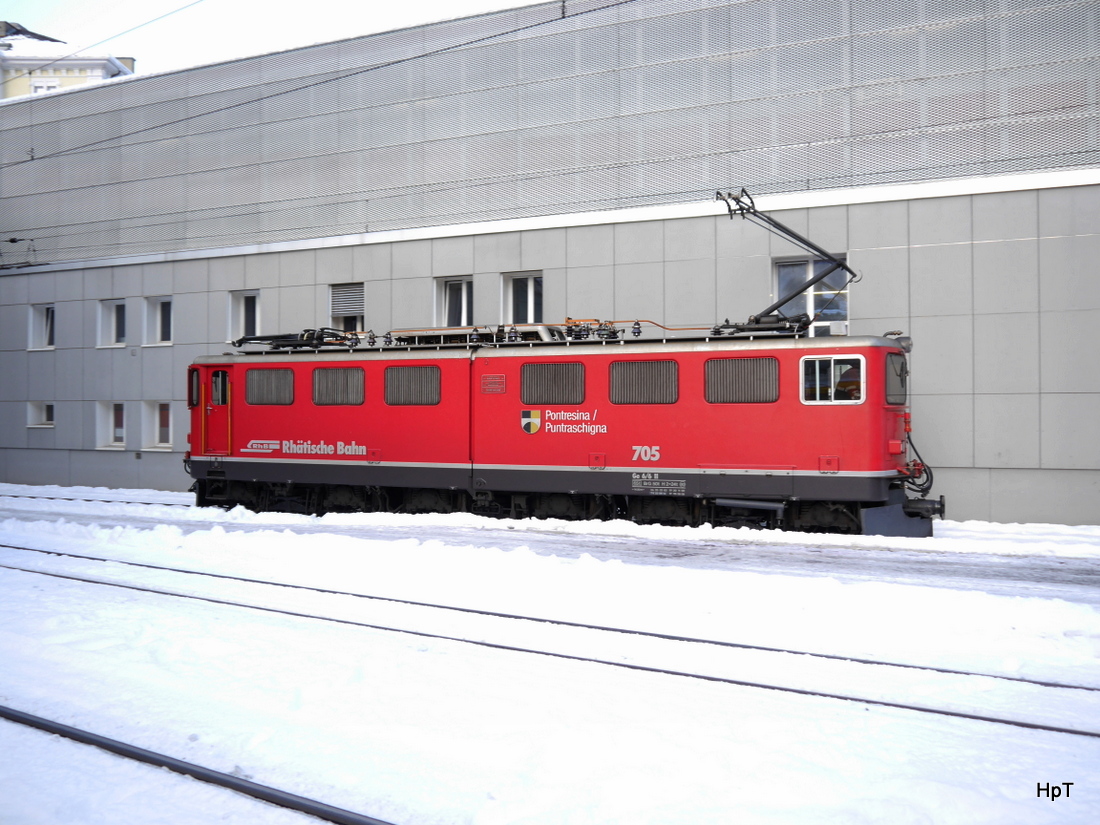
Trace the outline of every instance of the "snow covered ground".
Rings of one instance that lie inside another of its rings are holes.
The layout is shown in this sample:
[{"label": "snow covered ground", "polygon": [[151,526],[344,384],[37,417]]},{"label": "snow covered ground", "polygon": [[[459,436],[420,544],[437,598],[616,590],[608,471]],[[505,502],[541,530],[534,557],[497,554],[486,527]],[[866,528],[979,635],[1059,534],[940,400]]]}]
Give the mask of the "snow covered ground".
[{"label": "snow covered ground", "polygon": [[[575,662],[76,582],[0,567],[0,703],[395,823],[497,825],[584,823],[1100,823],[1100,739]],[[1,484],[0,542],[294,584],[784,648],[1100,687],[1100,528],[943,522],[932,539],[839,538],[724,529],[641,527],[625,523],[500,522],[468,516],[331,515],[323,518],[174,507],[190,497],[168,493],[95,490],[96,497],[159,501],[159,505],[77,503],[44,499],[90,491]],[[315,820],[0,720],[0,823],[6,824],[297,823]],[[1061,726],[1100,732],[1100,692],[1008,688],[1002,680],[926,681],[912,670],[903,687],[935,707],[990,706],[1002,717],[1057,719]],[[0,549],[0,565],[122,581],[139,575],[117,565]],[[768,666],[748,656],[726,662],[731,678],[807,683],[822,678],[810,657],[789,656]],[[887,699],[900,691],[897,669],[838,666],[828,689]],[[211,590],[176,573],[144,571],[141,581],[178,592]],[[285,605],[289,596],[240,584],[218,591]],[[295,606],[332,616],[336,597],[297,595]],[[631,638],[621,638],[601,654],[624,660],[635,655]]]}]

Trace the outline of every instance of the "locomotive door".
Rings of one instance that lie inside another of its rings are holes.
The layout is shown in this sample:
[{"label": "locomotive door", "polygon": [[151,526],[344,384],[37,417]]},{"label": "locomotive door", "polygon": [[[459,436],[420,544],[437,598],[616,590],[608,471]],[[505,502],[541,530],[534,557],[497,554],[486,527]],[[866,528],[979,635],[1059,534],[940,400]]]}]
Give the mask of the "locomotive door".
[{"label": "locomotive door", "polygon": [[209,372],[202,413],[203,419],[203,452],[209,455],[228,455],[230,450],[230,390],[229,371],[224,369],[216,369]]}]

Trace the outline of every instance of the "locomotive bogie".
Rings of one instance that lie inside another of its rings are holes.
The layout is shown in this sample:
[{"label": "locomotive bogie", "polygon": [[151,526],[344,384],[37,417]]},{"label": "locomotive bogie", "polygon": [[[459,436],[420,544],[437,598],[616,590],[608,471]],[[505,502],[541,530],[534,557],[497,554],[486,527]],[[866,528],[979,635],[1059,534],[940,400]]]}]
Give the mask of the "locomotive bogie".
[{"label": "locomotive bogie", "polygon": [[928,535],[935,507],[906,511],[903,485],[912,470],[907,448],[908,419],[903,349],[891,339],[868,337],[746,340],[724,339],[658,342],[546,343],[425,349],[267,353],[200,359],[190,368],[191,450],[188,459],[199,503],[312,512],[332,511],[469,512],[508,517],[565,518],[627,518],[640,523],[721,524],[857,533],[868,530]]}]

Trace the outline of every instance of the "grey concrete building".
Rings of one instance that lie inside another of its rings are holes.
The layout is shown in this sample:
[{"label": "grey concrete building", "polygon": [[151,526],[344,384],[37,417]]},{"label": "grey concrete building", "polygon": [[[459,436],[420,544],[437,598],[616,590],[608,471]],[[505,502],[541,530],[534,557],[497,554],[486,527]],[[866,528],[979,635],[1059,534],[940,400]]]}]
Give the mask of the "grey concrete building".
[{"label": "grey concrete building", "polygon": [[869,0],[567,0],[0,104],[0,481],[183,489],[187,427],[184,374],[190,360],[248,332],[284,332],[325,325],[374,329],[596,318],[704,327],[760,311],[786,282],[812,271],[807,256],[742,220],[730,221],[713,192],[747,187],[761,206],[846,260],[863,276],[837,300],[854,335],[900,329],[914,337],[914,436],[956,518],[1100,524],[1100,369],[1081,336],[1100,321],[1100,47],[1100,0],[957,0],[889,5]]}]

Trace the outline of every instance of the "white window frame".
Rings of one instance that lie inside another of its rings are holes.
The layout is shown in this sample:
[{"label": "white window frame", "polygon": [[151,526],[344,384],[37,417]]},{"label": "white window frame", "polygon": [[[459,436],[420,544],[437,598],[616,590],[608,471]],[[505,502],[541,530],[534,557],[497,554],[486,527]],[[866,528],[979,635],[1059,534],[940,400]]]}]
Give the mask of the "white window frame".
[{"label": "white window frame", "polygon": [[[260,290],[242,290],[229,293],[228,342],[247,336],[260,334],[261,326],[261,313]],[[252,303],[253,327],[251,331],[246,330],[247,310],[251,298]]]},{"label": "white window frame", "polygon": [[[834,295],[843,296],[844,310],[841,317],[831,317],[812,322],[808,331],[809,337],[816,337],[847,334],[848,324],[850,317],[850,289],[846,286],[842,289],[834,289],[826,286],[826,282],[840,280],[846,283],[848,276],[845,270],[839,269],[828,277],[777,310],[789,316],[805,312],[812,319],[827,306]],[[777,297],[780,297],[794,285],[783,283],[782,268],[803,267],[801,282],[809,281],[814,275],[833,265],[829,260],[801,258],[775,261],[774,270]]]},{"label": "white window frame", "polygon": [[[847,353],[828,354],[802,356],[799,365],[799,399],[802,404],[814,406],[822,405],[833,406],[849,406],[862,404],[866,401],[867,393],[867,367],[866,358],[862,355]],[[840,378],[836,373],[835,367],[830,366],[830,397],[826,399],[806,399],[805,377],[806,363],[811,361],[858,361],[860,373],[859,397],[855,399],[850,398],[842,399],[835,399],[835,390]]]},{"label": "white window frame", "polygon": [[[542,271],[527,271],[529,272],[507,273],[503,275],[503,322],[510,324],[543,324],[544,300],[544,283]],[[517,296],[516,285],[523,283],[524,289],[523,295]],[[522,312],[517,313],[516,300],[523,302]]]},{"label": "white window frame", "polygon": [[[437,325],[443,327],[466,327],[473,326],[473,275],[467,276],[441,278],[437,279]],[[456,294],[461,302],[460,307],[454,308],[454,301]]]},{"label": "white window frame", "polygon": [[56,320],[57,316],[55,303],[31,305],[28,348],[34,350],[53,350],[56,346]]},{"label": "white window frame", "polygon": [[[173,448],[174,426],[174,419],[171,402],[165,401],[146,401],[143,405],[143,449],[155,451],[169,451]],[[167,440],[162,439],[161,416],[162,410],[167,413]]]},{"label": "white window frame", "polygon": [[28,428],[42,428],[51,429],[55,427],[56,419],[56,404],[53,402],[28,402],[28,415],[27,424]]},{"label": "white window frame", "polygon": [[126,450],[126,406],[124,402],[114,401],[98,402],[97,409],[97,417],[98,449],[113,450]]},{"label": "white window frame", "polygon": [[127,347],[127,334],[126,301],[122,299],[100,301],[99,322],[99,347]]},{"label": "white window frame", "polygon": [[[173,299],[169,296],[146,298],[145,329],[145,346],[166,346],[173,344],[174,326]],[[167,325],[165,321],[165,312],[167,312]]]}]

